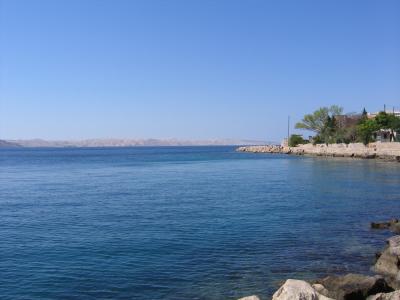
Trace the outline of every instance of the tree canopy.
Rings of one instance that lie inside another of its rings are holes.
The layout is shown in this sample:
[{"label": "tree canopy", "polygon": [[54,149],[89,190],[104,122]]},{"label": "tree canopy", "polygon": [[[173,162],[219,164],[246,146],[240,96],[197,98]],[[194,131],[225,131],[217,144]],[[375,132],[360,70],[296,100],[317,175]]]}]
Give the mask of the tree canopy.
[{"label": "tree canopy", "polygon": [[304,144],[308,143],[308,141],[303,139],[302,135],[292,134],[289,139],[288,144],[290,147],[294,147],[300,144]]},{"label": "tree canopy", "polygon": [[[333,104],[331,107],[322,107],[310,114],[305,115],[301,122],[299,122],[294,126],[298,129],[303,129],[312,131],[316,133],[313,139],[313,143],[348,143],[357,141],[366,144],[374,141],[374,138],[379,130],[387,130],[390,134],[390,141],[395,140],[396,132],[400,133],[400,118],[391,113],[381,112],[374,117],[369,117],[367,112],[364,108],[361,114],[356,115],[352,114],[343,115],[343,108]],[[300,137],[293,137],[293,142],[300,142]],[[399,134],[396,138],[399,139]]]},{"label": "tree canopy", "polygon": [[302,121],[297,123],[294,128],[300,129],[304,129],[312,131],[318,134],[322,132],[325,127],[328,117],[333,117],[333,116],[342,114],[343,108],[336,105],[332,105],[331,107],[322,107],[310,114],[305,115]]}]

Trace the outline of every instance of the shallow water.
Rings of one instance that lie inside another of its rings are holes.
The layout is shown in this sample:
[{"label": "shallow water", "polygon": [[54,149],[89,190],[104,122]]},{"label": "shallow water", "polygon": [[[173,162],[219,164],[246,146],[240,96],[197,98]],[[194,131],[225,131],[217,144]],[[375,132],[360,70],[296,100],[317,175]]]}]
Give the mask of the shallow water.
[{"label": "shallow water", "polygon": [[400,164],[369,160],[331,159],[262,154],[236,153],[233,147],[156,147],[152,148],[28,149],[0,150],[0,298],[6,299],[233,299],[255,293],[266,299],[273,293],[280,281],[286,278],[312,278],[334,273],[368,272],[376,251],[383,247],[388,232],[369,230],[369,222],[400,215]]}]

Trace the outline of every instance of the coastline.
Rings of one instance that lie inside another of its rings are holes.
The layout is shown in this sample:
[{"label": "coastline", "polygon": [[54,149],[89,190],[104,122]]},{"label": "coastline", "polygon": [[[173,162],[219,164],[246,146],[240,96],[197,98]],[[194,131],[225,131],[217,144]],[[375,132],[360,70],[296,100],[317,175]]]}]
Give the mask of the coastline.
[{"label": "coastline", "polygon": [[[390,230],[394,235],[386,240],[386,246],[376,253],[374,262],[371,267],[372,275],[352,273],[341,275],[330,274],[329,276],[312,280],[301,280],[289,278],[280,286],[272,296],[272,300],[297,300],[302,299],[309,300],[363,300],[400,300],[400,234],[400,223],[396,218],[385,222],[371,223],[370,228],[374,230]],[[375,142],[365,145],[360,143],[344,144],[307,144],[294,147],[275,145],[253,146],[243,146],[235,149],[240,152],[298,155],[333,158],[333,157],[342,158],[377,159],[400,162],[400,142],[386,143]],[[257,295],[240,298],[239,300],[261,300]]]},{"label": "coastline", "polygon": [[400,162],[400,142],[384,143],[376,142],[365,145],[361,143],[339,144],[319,144],[315,145],[309,144],[300,145],[293,147],[274,145],[252,146],[245,146],[239,147],[235,150],[241,152],[278,154],[299,155],[319,156],[328,157],[346,157],[351,158],[374,159],[381,159],[389,161],[395,161]]},{"label": "coastline", "polygon": [[[374,275],[369,275],[353,273],[348,273],[345,275],[330,275],[326,277],[312,280],[307,280],[287,279],[279,289],[272,295],[272,300],[400,300],[400,234],[400,223],[398,219],[392,219],[384,222],[370,223],[371,230],[388,230],[395,234],[386,240],[386,246],[380,251],[376,253],[374,262],[371,270]],[[238,299],[239,300],[261,300],[256,294]]]}]

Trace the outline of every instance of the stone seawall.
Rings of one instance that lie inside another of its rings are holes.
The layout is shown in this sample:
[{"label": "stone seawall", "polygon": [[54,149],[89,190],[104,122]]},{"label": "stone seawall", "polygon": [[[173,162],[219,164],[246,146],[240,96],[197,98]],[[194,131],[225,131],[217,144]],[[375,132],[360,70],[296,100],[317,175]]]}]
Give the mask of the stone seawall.
[{"label": "stone seawall", "polygon": [[300,145],[296,147],[286,147],[274,145],[256,146],[249,146],[239,147],[236,151],[259,153],[277,153],[284,154],[307,155],[334,157],[343,157],[366,158],[378,158],[380,159],[400,161],[400,142],[384,143],[377,142],[366,145],[361,143],[341,144],[320,144],[314,145],[310,144]]}]

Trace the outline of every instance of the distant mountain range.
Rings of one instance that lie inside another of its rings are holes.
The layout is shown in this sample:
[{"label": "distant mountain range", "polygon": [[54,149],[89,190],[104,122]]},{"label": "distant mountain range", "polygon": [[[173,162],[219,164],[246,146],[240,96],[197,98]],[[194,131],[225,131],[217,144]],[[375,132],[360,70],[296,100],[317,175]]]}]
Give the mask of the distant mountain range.
[{"label": "distant mountain range", "polygon": [[16,143],[11,142],[3,140],[0,140],[0,147],[20,147],[22,146]]},{"label": "distant mountain range", "polygon": [[6,148],[23,147],[121,147],[144,146],[185,146],[230,145],[255,145],[276,144],[264,141],[248,140],[223,139],[207,140],[190,140],[168,139],[96,139],[74,140],[53,140],[31,139],[29,140],[0,140],[0,147]]}]

